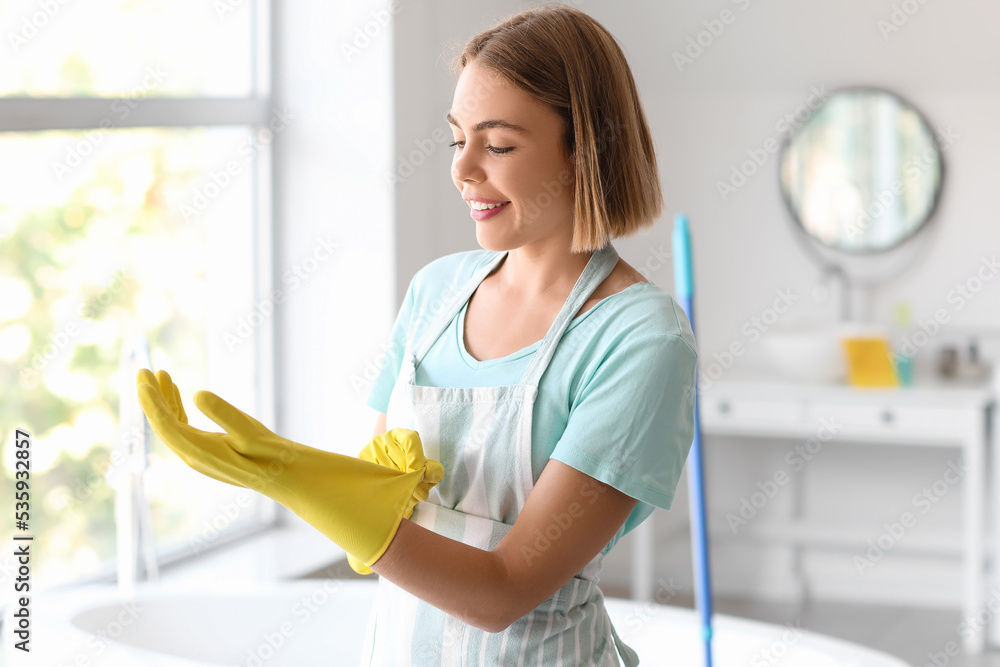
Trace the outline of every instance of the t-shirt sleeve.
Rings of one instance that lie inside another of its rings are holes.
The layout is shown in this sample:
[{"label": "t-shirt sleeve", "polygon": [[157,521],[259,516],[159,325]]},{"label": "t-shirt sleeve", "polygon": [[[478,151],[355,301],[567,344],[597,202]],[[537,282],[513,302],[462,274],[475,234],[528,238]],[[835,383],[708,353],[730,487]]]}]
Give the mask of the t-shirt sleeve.
[{"label": "t-shirt sleeve", "polygon": [[694,407],[697,354],[681,336],[674,334],[626,335],[601,362],[574,399],[566,427],[550,456],[647,504],[669,510],[693,440],[694,428]]},{"label": "t-shirt sleeve", "polygon": [[387,413],[391,391],[399,375],[414,304],[414,285],[417,279],[415,275],[410,283],[392,329],[381,367],[367,399],[367,405],[382,413]]}]

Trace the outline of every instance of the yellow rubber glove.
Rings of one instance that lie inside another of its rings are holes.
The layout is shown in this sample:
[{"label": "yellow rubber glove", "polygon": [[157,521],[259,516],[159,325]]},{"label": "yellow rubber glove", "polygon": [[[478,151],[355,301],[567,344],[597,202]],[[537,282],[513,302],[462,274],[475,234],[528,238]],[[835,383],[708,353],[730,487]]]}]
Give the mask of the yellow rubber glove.
[{"label": "yellow rubber glove", "polygon": [[367,460],[308,447],[276,435],[258,421],[212,393],[202,390],[193,395],[196,407],[224,429],[227,433],[212,433],[189,427],[179,392],[168,374],[161,370],[154,376],[148,369],[141,369],[136,378],[140,404],[155,433],[193,469],[220,481],[258,491],[288,508],[345,550],[365,571],[382,556],[394,537],[403,518],[409,517],[415,504],[426,499],[429,490],[443,478],[442,464],[424,457],[418,433],[409,429],[394,429],[375,437],[364,450],[393,452],[407,463],[407,471]]},{"label": "yellow rubber glove", "polygon": [[[358,453],[358,458],[405,473],[411,473],[420,469],[423,464],[422,448],[416,450],[404,439],[387,438],[375,437]],[[416,503],[426,500],[429,492],[433,485],[426,485],[414,490],[413,501],[404,512],[404,518],[409,519]],[[348,561],[353,570],[360,574],[368,574],[372,572],[360,559],[348,554]],[[393,429],[397,431],[403,431],[416,434],[416,432],[403,429]],[[415,457],[414,453],[421,453]]]}]

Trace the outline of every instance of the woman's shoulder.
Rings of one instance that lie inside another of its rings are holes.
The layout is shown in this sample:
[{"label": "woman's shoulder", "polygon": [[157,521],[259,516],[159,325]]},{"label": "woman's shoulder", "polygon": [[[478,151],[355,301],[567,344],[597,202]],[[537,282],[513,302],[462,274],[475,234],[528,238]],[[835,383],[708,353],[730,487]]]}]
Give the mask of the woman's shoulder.
[{"label": "woman's shoulder", "polygon": [[446,280],[454,278],[470,278],[476,269],[498,253],[494,251],[479,248],[471,250],[460,251],[439,257],[429,262],[417,272],[425,281],[438,280]]},{"label": "woman's shoulder", "polygon": [[675,337],[681,339],[696,355],[697,351],[696,341],[690,322],[685,312],[670,293],[651,282],[640,282],[631,285],[621,292],[608,299],[607,307],[600,320],[603,326],[633,338],[656,337]]},{"label": "woman's shoulder", "polygon": [[498,253],[480,248],[448,254],[430,261],[417,271],[413,278],[414,297],[417,301],[440,298],[444,295],[453,294],[473,276],[476,271]]}]

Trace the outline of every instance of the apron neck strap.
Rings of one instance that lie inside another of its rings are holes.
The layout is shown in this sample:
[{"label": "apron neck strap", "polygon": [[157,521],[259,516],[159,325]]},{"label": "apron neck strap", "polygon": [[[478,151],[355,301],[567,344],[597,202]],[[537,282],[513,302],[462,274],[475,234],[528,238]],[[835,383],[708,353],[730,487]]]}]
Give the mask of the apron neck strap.
[{"label": "apron neck strap", "polygon": [[[422,337],[416,340],[409,360],[415,367],[448,326],[481,283],[506,255],[508,251],[496,251],[494,255],[486,264],[479,268],[467,282],[454,292],[453,296],[449,299],[447,293],[442,294],[438,299],[438,303],[445,303]],[[454,286],[454,282],[449,282],[448,287],[449,292]]]},{"label": "apron neck strap", "polygon": [[602,248],[592,253],[591,257],[545,336],[539,348],[535,353],[520,383],[537,386],[549,363],[561,338],[583,305],[595,290],[610,274],[616,265],[619,257],[615,249],[609,242]]},{"label": "apron neck strap", "polygon": [[[536,387],[548,365],[561,338],[571,322],[588,298],[613,270],[619,257],[611,242],[593,253],[539,347],[534,354],[521,382]],[[415,376],[415,367],[485,278],[499,263],[506,256],[508,251],[497,251],[494,256],[473,275],[455,294],[453,299],[447,302],[425,334],[417,341],[413,350],[406,360],[411,376]]]}]

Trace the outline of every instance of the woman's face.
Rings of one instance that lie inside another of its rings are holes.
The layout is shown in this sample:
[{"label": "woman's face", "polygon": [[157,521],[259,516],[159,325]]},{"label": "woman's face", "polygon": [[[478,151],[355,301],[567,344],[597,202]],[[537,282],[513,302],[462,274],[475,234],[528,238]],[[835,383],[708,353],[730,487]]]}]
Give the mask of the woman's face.
[{"label": "woman's face", "polygon": [[564,123],[559,115],[505,80],[476,65],[474,60],[463,69],[458,81],[448,119],[452,126],[455,143],[451,177],[464,199],[510,202],[503,206],[483,213],[491,217],[476,220],[479,213],[470,207],[470,216],[475,220],[477,240],[487,250],[510,250],[532,242],[555,236],[564,237],[567,248],[572,237],[573,213],[573,161],[566,153],[563,143]]}]

